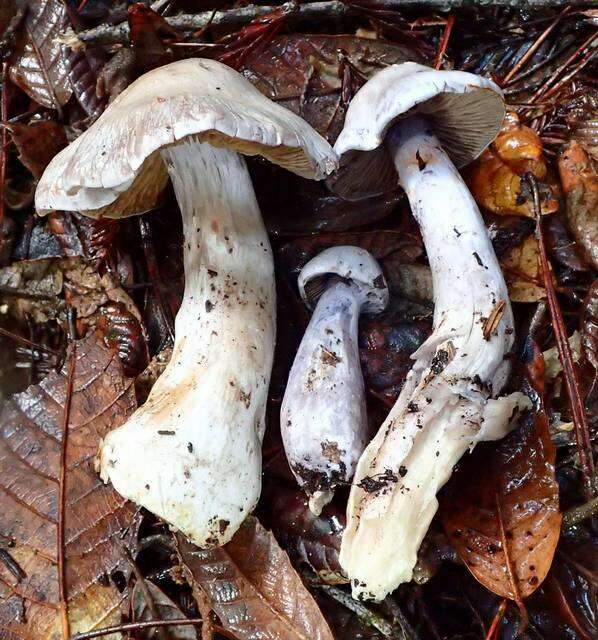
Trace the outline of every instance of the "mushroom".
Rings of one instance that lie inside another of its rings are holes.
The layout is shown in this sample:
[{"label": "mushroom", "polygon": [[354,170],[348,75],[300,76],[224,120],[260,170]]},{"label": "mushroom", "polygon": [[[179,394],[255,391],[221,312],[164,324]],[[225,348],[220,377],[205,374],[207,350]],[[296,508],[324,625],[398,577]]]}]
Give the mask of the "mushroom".
[{"label": "mushroom", "polygon": [[153,387],[145,404],[122,426],[107,435],[99,452],[99,474],[121,494],[166,520],[202,548],[225,544],[258,501],[261,485],[261,450],[267,394],[274,351],[276,311],[272,253],[242,153],[261,156],[302,176],[319,179],[335,167],[335,156],[329,144],[298,116],[267,99],[237,72],[213,60],[187,59],[148,72],[123,91],[89,129],[53,159],[39,183],[36,194],[37,211],[76,210],[90,216],[119,218],[151,209],[170,176],[183,219],[185,292],[175,323],[176,338],[170,363]]},{"label": "mushroom", "polygon": [[362,87],[350,104],[343,129],[334,147],[346,166],[336,186],[358,192],[366,182],[386,176],[393,167],[408,198],[422,234],[432,273],[435,306],[432,335],[411,355],[415,362],[395,405],[358,462],[348,504],[347,523],[339,560],[352,581],[354,597],[381,599],[400,584],[411,579],[419,546],[439,505],[435,495],[449,478],[456,461],[479,441],[499,439],[508,432],[511,415],[517,407],[529,406],[523,393],[498,398],[510,372],[509,355],[514,340],[513,317],[504,280],[478,208],[453,163],[463,165],[477,157],[498,133],[505,109],[499,89],[490,81],[465,72],[432,70],[411,62],[385,68]]},{"label": "mushroom", "polygon": [[298,284],[301,296],[309,308],[319,298],[291,368],[281,409],[281,430],[286,453],[291,468],[299,484],[310,496],[309,507],[314,514],[319,515],[323,507],[332,500],[334,486],[351,482],[357,461],[367,444],[369,435],[363,379],[360,367],[357,330],[359,314],[381,312],[388,304],[388,289],[379,265],[368,251],[352,246],[336,246],[323,251],[304,266],[299,275]]}]

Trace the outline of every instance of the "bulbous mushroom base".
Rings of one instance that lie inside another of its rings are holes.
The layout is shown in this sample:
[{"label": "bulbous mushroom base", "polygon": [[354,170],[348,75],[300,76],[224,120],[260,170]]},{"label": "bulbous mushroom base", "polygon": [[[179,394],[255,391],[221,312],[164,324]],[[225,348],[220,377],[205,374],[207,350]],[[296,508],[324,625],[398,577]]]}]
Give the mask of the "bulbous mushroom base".
[{"label": "bulbous mushroom base", "polygon": [[154,386],[145,404],[121,427],[107,435],[100,451],[101,478],[112,483],[120,494],[158,515],[203,548],[227,543],[258,500],[261,486],[261,445],[268,388],[274,350],[276,313],[272,254],[244,160],[235,153],[203,143],[188,143],[162,150],[176,193],[184,223],[185,296],[176,318],[176,338],[170,363]]}]

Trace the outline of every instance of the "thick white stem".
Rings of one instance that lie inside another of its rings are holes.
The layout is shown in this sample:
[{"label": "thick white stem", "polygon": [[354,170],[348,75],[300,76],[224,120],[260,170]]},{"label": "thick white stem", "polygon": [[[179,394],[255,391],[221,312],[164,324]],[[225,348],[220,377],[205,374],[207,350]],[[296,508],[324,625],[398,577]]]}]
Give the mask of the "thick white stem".
[{"label": "thick white stem", "polygon": [[513,343],[513,320],[504,279],[478,209],[461,177],[423,119],[413,117],[395,126],[386,139],[415,217],[421,229],[433,277],[435,306],[433,335],[413,354],[414,364],[396,404],[359,461],[348,505],[348,522],[341,549],[340,562],[353,582],[353,596],[380,599],[400,584],[411,579],[419,547],[438,506],[436,494],[450,476],[454,464],[479,441],[500,438],[507,433],[509,420],[515,408],[527,404],[521,393],[495,400],[510,373],[507,355]]},{"label": "thick white stem", "polygon": [[337,282],[326,290],[320,298],[305,333],[291,369],[281,409],[281,431],[289,463],[298,482],[311,496],[310,507],[317,514],[333,497],[332,489],[338,484],[344,484],[351,480],[357,461],[367,442],[367,419],[364,388],[359,359],[358,340],[358,318],[362,302],[360,289],[350,282]]},{"label": "thick white stem", "polygon": [[119,493],[157,514],[200,546],[220,545],[228,541],[259,498],[261,483],[261,445],[275,338],[275,294],[272,253],[243,157],[205,143],[189,143],[164,149],[161,154],[168,167],[183,218],[184,238],[185,293],[176,320],[176,339],[170,363],[153,388],[145,404],[123,426],[107,435],[100,452],[101,475],[104,480],[110,480]]}]

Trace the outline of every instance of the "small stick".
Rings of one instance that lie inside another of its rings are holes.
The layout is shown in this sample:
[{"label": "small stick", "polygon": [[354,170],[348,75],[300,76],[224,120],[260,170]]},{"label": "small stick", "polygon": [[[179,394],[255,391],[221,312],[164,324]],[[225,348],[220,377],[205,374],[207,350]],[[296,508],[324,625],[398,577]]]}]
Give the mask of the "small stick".
[{"label": "small stick", "polygon": [[69,366],[67,379],[66,394],[62,422],[62,434],[60,458],[57,533],[57,560],[61,623],[63,640],[68,640],[70,636],[70,625],[68,615],[68,598],[66,576],[65,531],[66,485],[68,429],[73,388],[76,360],[76,341],[73,339],[70,345]]},{"label": "small stick", "polygon": [[[4,195],[6,176],[6,157],[8,142],[8,132],[6,126],[2,127],[0,158],[0,231],[3,227],[5,212],[5,199]],[[5,123],[8,118],[8,62],[4,61],[2,65],[2,95],[0,105],[0,120]]]},{"label": "small stick", "polygon": [[573,362],[570,346],[564,321],[557,298],[552,278],[552,269],[549,261],[542,231],[542,225],[539,193],[536,178],[530,173],[525,173],[524,179],[532,190],[534,208],[536,220],[536,237],[538,244],[545,289],[560,361],[563,368],[565,382],[571,407],[576,439],[577,449],[580,461],[585,495],[588,500],[594,497],[592,481],[595,471],[590,438],[584,407],[579,391],[579,382],[576,368]]},{"label": "small stick", "polygon": [[502,80],[501,85],[507,84],[528,61],[535,53],[540,46],[566,15],[567,15],[573,6],[570,5],[565,7],[565,8],[537,39],[522,57],[514,66],[511,70]]},{"label": "small stick", "polygon": [[[76,634],[69,639],[72,640],[90,640],[108,635],[130,631],[134,631],[146,629],[173,626],[198,626],[202,624],[202,619],[191,619],[184,618],[180,619],[176,619],[152,621],[122,624],[88,632]],[[222,633],[219,627],[218,632]]]},{"label": "small stick", "polygon": [[21,343],[32,348],[49,354],[55,356],[59,356],[58,352],[51,349],[43,346],[17,334],[11,332],[1,327],[0,328],[0,334],[13,340]]},{"label": "small stick", "polygon": [[550,86],[559,76],[577,57],[581,53],[587,48],[598,35],[598,33],[594,32],[568,57],[566,61],[561,64],[546,81],[544,81],[539,89],[529,100],[529,104],[535,104],[539,98],[546,95]]},{"label": "small stick", "polygon": [[369,609],[359,601],[353,599],[352,596],[339,588],[329,585],[313,585],[323,591],[328,595],[351,611],[358,615],[361,619],[382,633],[386,637],[393,637],[393,625],[383,618]]},{"label": "small stick", "polygon": [[569,529],[587,519],[596,516],[598,513],[598,496],[581,505],[572,508],[563,513],[562,524],[562,529]]},{"label": "small stick", "polygon": [[494,617],[488,632],[485,637],[485,640],[494,640],[495,634],[505,614],[508,604],[508,599],[504,597],[501,601],[496,613]]},{"label": "small stick", "polygon": [[437,56],[435,61],[434,68],[438,70],[441,68],[442,63],[450,38],[455,22],[455,16],[451,12],[447,19],[445,28],[444,32],[439,48]]}]

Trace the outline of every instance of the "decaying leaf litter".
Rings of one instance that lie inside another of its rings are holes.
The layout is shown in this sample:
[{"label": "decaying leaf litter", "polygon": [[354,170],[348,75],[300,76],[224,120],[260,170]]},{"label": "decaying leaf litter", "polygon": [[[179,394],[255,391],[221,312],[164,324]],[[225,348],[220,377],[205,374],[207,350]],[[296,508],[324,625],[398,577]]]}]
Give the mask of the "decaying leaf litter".
[{"label": "decaying leaf litter", "polygon": [[[330,2],[272,6],[201,5],[180,0],[142,4],[107,1],[15,0],[0,7],[2,70],[0,185],[0,253],[2,428],[1,638],[128,637],[199,637],[590,638],[596,636],[595,491],[592,450],[596,426],[596,180],[598,97],[595,81],[596,13],[589,3],[518,10],[507,7],[458,8],[461,3]],[[241,71],[264,95],[297,113],[333,144],[353,96],[371,75],[391,64],[408,61],[484,74],[502,86],[510,112],[497,139],[463,174],[482,211],[513,302],[517,340],[508,390],[525,392],[534,402],[514,432],[498,443],[487,443],[463,459],[440,498],[441,508],[421,547],[415,577],[378,604],[352,602],[338,558],[345,516],[346,489],[318,516],[312,514],[288,467],[280,438],[279,413],[288,373],[309,316],[296,288],[297,274],[309,259],[330,246],[355,245],[368,249],[382,266],[391,292],[388,310],[360,323],[359,343],[370,424],[374,434],[398,396],[411,365],[409,357],[430,335],[433,309],[430,274],[419,232],[397,183],[360,201],[345,201],[322,182],[309,181],[253,157],[247,163],[274,251],[278,298],[278,338],[269,396],[263,455],[264,486],[257,510],[228,545],[212,552],[195,549],[146,512],[138,514],[94,474],[97,442],[142,402],[167,361],[183,289],[182,234],[176,202],[168,189],[146,216],[111,222],[58,211],[47,219],[36,218],[32,202],[36,184],[51,157],[90,126],[107,104],[141,73],[189,56],[213,58]],[[553,363],[556,353],[559,366],[544,369],[542,353]]]}]

